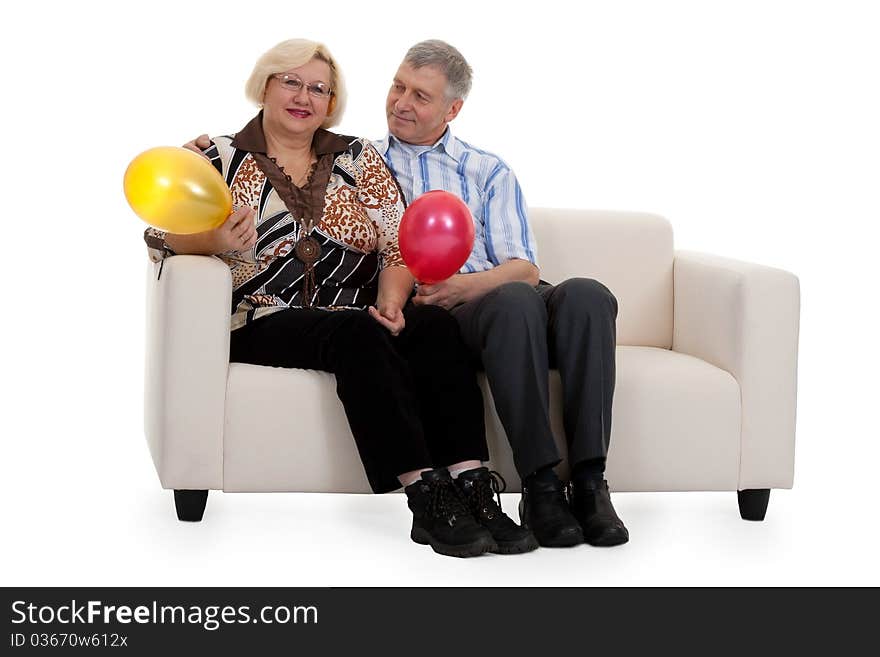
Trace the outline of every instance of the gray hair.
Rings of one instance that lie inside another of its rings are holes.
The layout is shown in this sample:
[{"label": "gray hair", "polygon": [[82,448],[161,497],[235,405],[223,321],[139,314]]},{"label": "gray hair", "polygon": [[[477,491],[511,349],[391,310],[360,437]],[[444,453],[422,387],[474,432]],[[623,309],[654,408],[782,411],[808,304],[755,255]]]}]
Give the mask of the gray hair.
[{"label": "gray hair", "polygon": [[463,56],[457,49],[442,40],[433,39],[420,42],[410,48],[403,59],[405,63],[416,69],[426,66],[435,67],[447,77],[447,90],[446,94],[448,99],[466,98],[471,88],[472,78],[472,69]]}]

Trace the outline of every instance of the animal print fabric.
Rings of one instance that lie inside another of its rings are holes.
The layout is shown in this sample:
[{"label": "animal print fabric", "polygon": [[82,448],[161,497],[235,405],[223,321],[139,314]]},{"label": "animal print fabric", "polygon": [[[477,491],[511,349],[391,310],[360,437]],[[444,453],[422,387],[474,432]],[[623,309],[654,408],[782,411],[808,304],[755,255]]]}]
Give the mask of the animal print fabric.
[{"label": "animal print fabric", "polygon": [[[331,309],[363,309],[376,302],[379,271],[388,266],[405,266],[398,247],[397,232],[406,205],[398,186],[383,159],[367,140],[347,138],[347,144],[341,152],[332,154],[332,164],[323,198],[323,212],[310,233],[321,245],[321,257],[315,265],[316,290],[311,300],[312,307]],[[235,207],[249,206],[254,209],[258,238],[256,246],[246,252],[231,252],[217,255],[230,267],[233,281],[231,329],[236,329],[257,318],[281,309],[303,307],[302,291],[303,265],[292,253],[303,224],[303,215],[311,209],[302,205],[311,195],[299,193],[295,204],[291,198],[292,188],[277,190],[252,154],[234,146],[234,136],[216,137],[205,153],[228,182]],[[164,244],[165,233],[149,227],[145,234],[151,258],[156,261],[173,254]],[[271,177],[279,181],[276,170]]]}]

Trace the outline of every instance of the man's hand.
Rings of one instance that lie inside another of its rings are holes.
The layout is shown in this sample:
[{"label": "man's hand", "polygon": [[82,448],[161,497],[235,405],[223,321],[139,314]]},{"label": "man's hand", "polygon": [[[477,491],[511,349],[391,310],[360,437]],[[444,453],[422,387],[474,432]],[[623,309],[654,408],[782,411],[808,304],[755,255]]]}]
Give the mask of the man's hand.
[{"label": "man's hand", "polygon": [[210,138],[207,134],[203,134],[191,141],[186,143],[183,147],[194,152],[199,155],[208,159],[204,154],[203,149],[207,149],[211,145]]},{"label": "man's hand", "polygon": [[417,305],[438,305],[448,310],[468,300],[467,296],[469,289],[467,275],[457,274],[447,279],[432,285],[419,284],[417,294],[413,299],[413,303]]},{"label": "man's hand", "polygon": [[234,211],[223,224],[213,230],[212,240],[215,253],[224,253],[232,251],[242,252],[251,249],[257,242],[257,233],[254,218],[254,210],[247,205]]},{"label": "man's hand", "polygon": [[397,336],[403,329],[405,325],[405,321],[404,316],[400,307],[396,305],[384,303],[377,303],[378,308],[373,306],[369,307],[368,311],[370,315],[390,332],[393,336]]}]

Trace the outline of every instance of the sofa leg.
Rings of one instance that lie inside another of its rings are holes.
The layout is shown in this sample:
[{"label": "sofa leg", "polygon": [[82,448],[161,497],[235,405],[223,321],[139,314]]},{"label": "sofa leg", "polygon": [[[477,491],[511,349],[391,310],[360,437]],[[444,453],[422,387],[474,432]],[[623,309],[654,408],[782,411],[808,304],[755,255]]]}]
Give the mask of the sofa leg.
[{"label": "sofa leg", "polygon": [[175,504],[178,520],[185,521],[197,522],[202,520],[207,501],[208,494],[208,490],[194,490],[188,489],[180,490],[174,489],[174,496]]},{"label": "sofa leg", "polygon": [[747,489],[738,491],[738,501],[741,517],[745,520],[760,521],[764,520],[769,500],[770,493],[770,489]]}]

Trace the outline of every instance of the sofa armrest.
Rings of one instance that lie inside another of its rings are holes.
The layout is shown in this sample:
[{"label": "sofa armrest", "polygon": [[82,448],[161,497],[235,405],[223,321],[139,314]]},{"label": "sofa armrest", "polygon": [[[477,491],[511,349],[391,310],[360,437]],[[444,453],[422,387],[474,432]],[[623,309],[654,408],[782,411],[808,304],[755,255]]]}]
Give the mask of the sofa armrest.
[{"label": "sofa armrest", "polygon": [[742,414],[739,489],[760,488],[790,488],[793,481],[800,295],[798,279],[789,272],[764,266],[693,252],[677,251],[674,260],[674,307],[673,350],[695,356],[731,373],[740,385]]},{"label": "sofa armrest", "polygon": [[229,363],[230,310],[232,282],[228,266],[216,258],[201,256],[172,256],[164,260],[164,265],[150,262],[147,271],[147,307],[145,383],[145,432],[162,487],[184,489],[222,489],[222,462],[226,388]]}]

